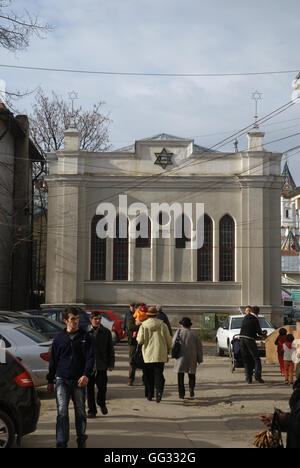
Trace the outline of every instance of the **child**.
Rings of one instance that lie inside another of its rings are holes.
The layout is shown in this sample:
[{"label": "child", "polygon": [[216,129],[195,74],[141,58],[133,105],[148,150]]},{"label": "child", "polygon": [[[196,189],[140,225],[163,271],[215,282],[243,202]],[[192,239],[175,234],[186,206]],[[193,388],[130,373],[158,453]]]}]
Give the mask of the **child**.
[{"label": "child", "polygon": [[284,365],[285,379],[285,383],[288,384],[293,385],[294,377],[294,370],[295,366],[294,362],[295,360],[296,346],[294,343],[294,335],[290,334],[286,336],[286,341],[283,345],[284,353]]},{"label": "child", "polygon": [[275,342],[275,345],[277,345],[277,350],[279,363],[280,365],[281,373],[283,376],[285,375],[284,370],[284,354],[283,345],[286,341],[287,334],[287,330],[285,328],[281,328],[279,331],[279,335]]},{"label": "child", "polygon": [[143,303],[141,303],[139,307],[136,311],[133,316],[135,320],[135,324],[138,325],[145,320],[148,319],[147,311],[148,309],[147,305]]}]

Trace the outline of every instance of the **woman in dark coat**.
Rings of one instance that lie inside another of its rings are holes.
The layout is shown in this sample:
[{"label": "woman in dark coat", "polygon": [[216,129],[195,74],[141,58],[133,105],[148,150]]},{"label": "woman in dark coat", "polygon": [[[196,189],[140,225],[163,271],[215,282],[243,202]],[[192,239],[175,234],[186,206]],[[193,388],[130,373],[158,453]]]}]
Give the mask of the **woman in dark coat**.
[{"label": "woman in dark coat", "polygon": [[184,378],[184,374],[188,372],[190,396],[194,397],[194,392],[196,377],[196,372],[197,364],[203,363],[203,349],[199,334],[194,330],[191,329],[192,323],[189,318],[185,317],[180,322],[181,328],[176,331],[173,338],[173,346],[179,333],[180,335],[180,353],[179,358],[175,360],[174,366],[174,370],[178,375],[178,384],[179,398],[183,399],[185,395]]}]

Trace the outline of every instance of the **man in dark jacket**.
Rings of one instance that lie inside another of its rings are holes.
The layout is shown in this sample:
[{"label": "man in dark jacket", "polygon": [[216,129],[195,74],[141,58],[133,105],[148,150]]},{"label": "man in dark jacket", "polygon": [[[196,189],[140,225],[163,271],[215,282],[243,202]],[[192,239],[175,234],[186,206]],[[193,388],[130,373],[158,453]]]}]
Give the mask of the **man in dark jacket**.
[{"label": "man in dark jacket", "polygon": [[260,383],[264,383],[262,376],[262,367],[260,358],[256,342],[257,339],[265,339],[265,336],[262,331],[259,321],[258,316],[254,314],[252,307],[248,306],[246,309],[246,315],[243,321],[241,330],[240,335],[240,348],[245,370],[246,379],[247,383],[251,384],[253,375],[253,366],[255,369],[255,380]]},{"label": "man in dark jacket", "polygon": [[57,448],[66,448],[69,440],[69,417],[68,410],[70,398],[73,400],[75,412],[75,421],[77,437],[77,444],[78,448],[85,448],[87,438],[86,431],[86,414],[85,410],[86,388],[89,379],[93,371],[95,357],[91,338],[86,331],[79,327],[79,313],[77,309],[72,307],[68,307],[64,309],[63,317],[66,325],[66,329],[57,335],[54,340],[52,345],[49,368],[49,372],[47,377],[48,383],[48,392],[54,392],[54,380],[56,384],[57,417],[56,432],[56,444]]},{"label": "man in dark jacket", "polygon": [[88,332],[92,338],[95,354],[96,362],[94,371],[88,383],[88,417],[91,418],[96,417],[97,411],[95,400],[95,384],[98,390],[97,397],[97,402],[100,407],[102,414],[106,415],[108,412],[106,405],[107,381],[108,383],[107,370],[112,371],[115,364],[115,357],[114,348],[112,340],[111,332],[101,324],[101,312],[97,311],[93,311],[90,320],[92,325],[88,327]]}]

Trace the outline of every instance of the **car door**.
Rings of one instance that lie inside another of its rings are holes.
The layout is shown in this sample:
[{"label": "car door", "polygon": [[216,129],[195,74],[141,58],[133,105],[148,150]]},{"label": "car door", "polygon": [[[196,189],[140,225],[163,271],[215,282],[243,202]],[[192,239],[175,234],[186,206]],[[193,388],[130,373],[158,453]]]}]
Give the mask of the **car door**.
[{"label": "car door", "polygon": [[21,325],[14,328],[10,328],[3,332],[7,340],[11,344],[9,351],[21,361],[31,374],[36,386],[47,385],[46,376],[48,372],[49,363],[43,359],[40,355],[47,352],[52,342],[50,341],[44,342],[44,337],[33,330],[28,329],[28,328]]},{"label": "car door", "polygon": [[228,332],[229,330],[229,318],[226,318],[223,323],[222,327],[219,330],[219,347],[222,349],[227,349]]}]

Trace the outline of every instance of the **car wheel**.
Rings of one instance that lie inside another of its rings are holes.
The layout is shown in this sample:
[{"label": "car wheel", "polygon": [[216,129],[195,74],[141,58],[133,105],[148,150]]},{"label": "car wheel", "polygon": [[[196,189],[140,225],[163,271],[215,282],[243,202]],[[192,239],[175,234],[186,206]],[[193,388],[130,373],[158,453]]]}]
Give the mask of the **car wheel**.
[{"label": "car wheel", "polygon": [[223,356],[224,356],[224,351],[220,348],[218,340],[216,342],[216,355],[220,357]]},{"label": "car wheel", "polygon": [[118,343],[120,341],[118,335],[115,331],[113,331],[111,332],[112,336],[112,340],[114,344]]},{"label": "car wheel", "polygon": [[4,412],[0,410],[0,448],[9,448],[13,445],[15,436],[15,431],[14,424],[10,417]]}]

